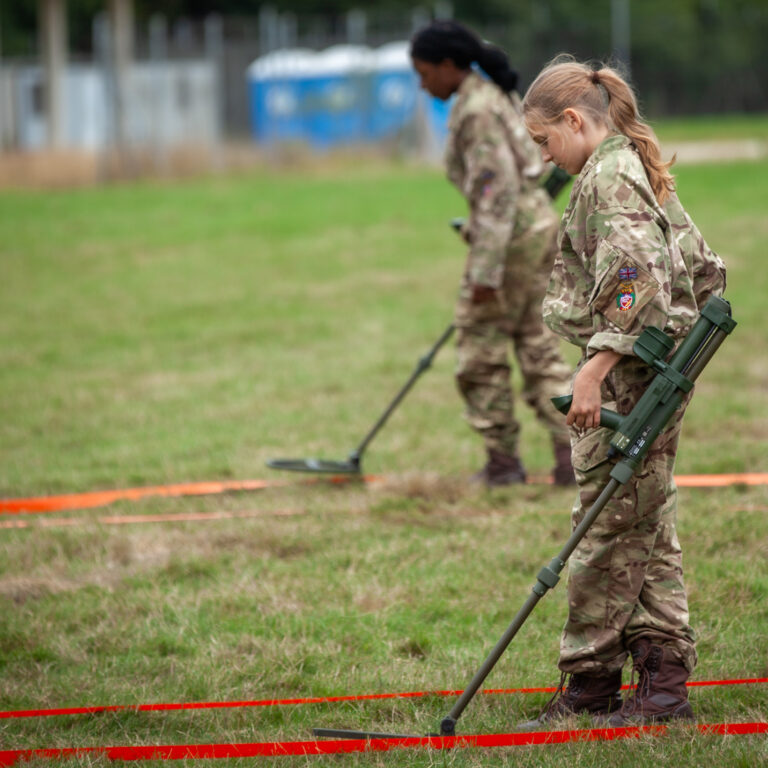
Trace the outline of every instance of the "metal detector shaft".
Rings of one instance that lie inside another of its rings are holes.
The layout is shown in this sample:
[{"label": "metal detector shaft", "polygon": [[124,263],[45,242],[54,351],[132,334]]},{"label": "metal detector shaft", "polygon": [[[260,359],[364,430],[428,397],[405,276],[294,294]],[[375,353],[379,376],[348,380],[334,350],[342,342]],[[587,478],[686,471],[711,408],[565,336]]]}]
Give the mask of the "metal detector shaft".
[{"label": "metal detector shaft", "polygon": [[313,728],[313,734],[318,737],[341,739],[354,739],[358,740],[373,739],[389,739],[420,738],[414,735],[379,732],[359,731],[353,730],[322,728]]},{"label": "metal detector shaft", "polygon": [[539,572],[531,594],[516,615],[496,645],[485,660],[446,717],[441,723],[441,735],[454,735],[456,722],[466,707],[537,604],[547,591],[555,586],[559,579],[559,575],[568,559],[611,497],[622,483],[612,477],[609,482],[573,532],[557,556]]},{"label": "metal detector shaft", "polygon": [[379,431],[422,373],[426,371],[431,365],[435,356],[439,350],[453,334],[454,327],[452,323],[445,330],[429,351],[420,358],[415,369],[407,381],[354,451],[350,456],[350,461],[358,461],[365,449]]}]

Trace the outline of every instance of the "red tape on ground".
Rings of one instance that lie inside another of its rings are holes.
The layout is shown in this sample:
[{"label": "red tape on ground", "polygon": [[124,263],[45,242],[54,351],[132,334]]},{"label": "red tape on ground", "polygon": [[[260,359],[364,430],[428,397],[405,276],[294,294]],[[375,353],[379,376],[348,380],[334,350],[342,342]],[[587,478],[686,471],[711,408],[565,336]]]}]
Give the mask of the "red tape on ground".
[{"label": "red tape on ground", "polygon": [[[460,695],[463,691],[458,690],[401,692],[284,699],[272,699],[241,701],[169,703],[130,705],[100,705],[81,707],[26,710],[0,711],[0,719],[65,715],[96,714],[104,712],[131,711],[160,711],[279,706],[283,706],[375,700],[435,696],[447,697]],[[724,680],[688,681],[687,687],[725,686],[768,683],[768,677]],[[485,689],[479,692],[484,695],[513,694],[518,693],[555,693],[556,687],[527,687],[523,688]],[[624,684],[623,689],[627,690],[631,687]]]},{"label": "red tape on ground", "polygon": [[[663,736],[667,731],[666,725],[640,727],[588,729],[579,730],[440,737],[381,738],[367,740],[350,739],[346,740],[277,742],[229,744],[202,744],[143,746],[80,747],[48,749],[28,749],[0,751],[0,766],[11,766],[21,760],[40,758],[48,759],[89,755],[103,755],[112,760],[117,760],[242,758],[243,757],[335,754],[374,751],[386,751],[396,748],[429,748],[439,750],[460,747],[484,748],[557,744],[588,741],[608,741],[646,736]],[[704,735],[744,735],[768,733],[768,723],[764,722],[745,723],[700,724],[693,727]]]},{"label": "red tape on ground", "polygon": [[[0,499],[0,514],[32,514],[74,509],[84,509],[104,506],[120,500],[135,500],[155,496],[175,497],[219,494],[235,491],[250,491],[293,484],[289,481],[244,480],[239,481],[204,482],[120,489],[54,496]],[[722,487],[732,485],[768,485],[768,473],[745,473],[741,474],[706,475],[682,475],[674,477],[679,487]],[[382,479],[375,476],[329,476],[321,480],[317,479],[303,480],[304,483],[326,482],[343,483],[358,479],[370,482]],[[544,482],[549,478],[540,478]]]}]

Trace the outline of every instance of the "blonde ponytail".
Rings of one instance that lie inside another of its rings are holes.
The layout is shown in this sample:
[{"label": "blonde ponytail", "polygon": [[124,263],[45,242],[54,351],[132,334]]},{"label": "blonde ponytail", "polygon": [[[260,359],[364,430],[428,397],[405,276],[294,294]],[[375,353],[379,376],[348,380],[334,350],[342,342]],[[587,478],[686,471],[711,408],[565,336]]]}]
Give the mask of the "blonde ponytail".
[{"label": "blonde ponytail", "polygon": [[674,187],[674,179],[669,169],[674,161],[664,162],[661,157],[661,149],[653,130],[641,119],[634,94],[630,86],[616,70],[606,66],[596,70],[569,57],[560,56],[542,70],[528,90],[523,103],[526,120],[529,126],[558,123],[565,109],[572,107],[586,112],[597,122],[623,134],[630,139],[638,152],[654,194],[660,204],[664,204]]},{"label": "blonde ponytail", "polygon": [[630,87],[622,77],[613,69],[605,67],[593,73],[595,82],[604,88],[608,96],[608,112],[615,128],[630,139],[635,147],[645,168],[654,194],[660,204],[664,203],[674,188],[674,180],[669,170],[674,160],[666,162],[662,160],[659,143],[651,127],[641,120],[635,96]]}]

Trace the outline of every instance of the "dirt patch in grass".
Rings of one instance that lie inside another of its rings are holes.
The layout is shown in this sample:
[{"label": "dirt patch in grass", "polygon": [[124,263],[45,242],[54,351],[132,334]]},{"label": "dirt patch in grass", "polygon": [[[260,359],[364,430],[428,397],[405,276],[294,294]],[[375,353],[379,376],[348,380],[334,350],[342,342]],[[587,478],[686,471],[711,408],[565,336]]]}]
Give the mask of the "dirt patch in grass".
[{"label": "dirt patch in grass", "polygon": [[455,476],[445,476],[432,472],[411,472],[406,474],[389,476],[376,483],[372,488],[376,494],[384,496],[399,496],[410,499],[424,500],[433,504],[438,503],[455,504],[464,499],[468,492],[468,485],[466,481]]},{"label": "dirt patch in grass", "polygon": [[30,600],[35,600],[55,594],[76,589],[79,585],[70,580],[54,577],[11,577],[0,580],[0,596],[7,598],[19,605],[23,604]]}]

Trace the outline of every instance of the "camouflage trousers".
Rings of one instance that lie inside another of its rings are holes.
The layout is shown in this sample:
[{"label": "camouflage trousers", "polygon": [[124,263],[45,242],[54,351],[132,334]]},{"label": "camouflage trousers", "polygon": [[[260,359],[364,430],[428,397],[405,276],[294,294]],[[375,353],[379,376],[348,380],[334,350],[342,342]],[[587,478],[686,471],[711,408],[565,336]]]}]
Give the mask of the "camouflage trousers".
[{"label": "camouflage trousers", "polygon": [[561,357],[559,338],[543,323],[541,306],[556,250],[555,240],[556,220],[552,226],[532,231],[513,241],[509,248],[504,281],[494,300],[479,305],[471,302],[472,287],[465,276],[460,289],[455,315],[457,359],[456,378],[458,389],[465,402],[465,416],[468,422],[483,438],[486,448],[511,455],[517,454],[520,425],[514,415],[514,398],[511,382],[510,344],[514,350],[523,380],[522,397],[550,433],[555,443],[568,444],[569,439],[564,417],[551,405],[550,398],[568,392],[570,381],[570,370]]},{"label": "camouflage trousers", "polygon": [[[676,530],[677,494],[673,476],[674,464],[686,402],[647,452],[645,459],[632,478],[615,493],[569,559],[568,594],[569,613],[561,641],[559,668],[565,672],[611,672],[621,668],[626,660],[628,646],[641,635],[670,648],[691,672],[696,664],[695,637],[690,625],[683,575],[681,550]],[[572,430],[572,460],[580,493],[571,516],[575,528],[608,482],[613,462],[606,459],[612,432],[608,429]],[[637,358],[624,358],[608,376],[603,385],[603,406],[627,415],[653,378],[653,372]]]}]

